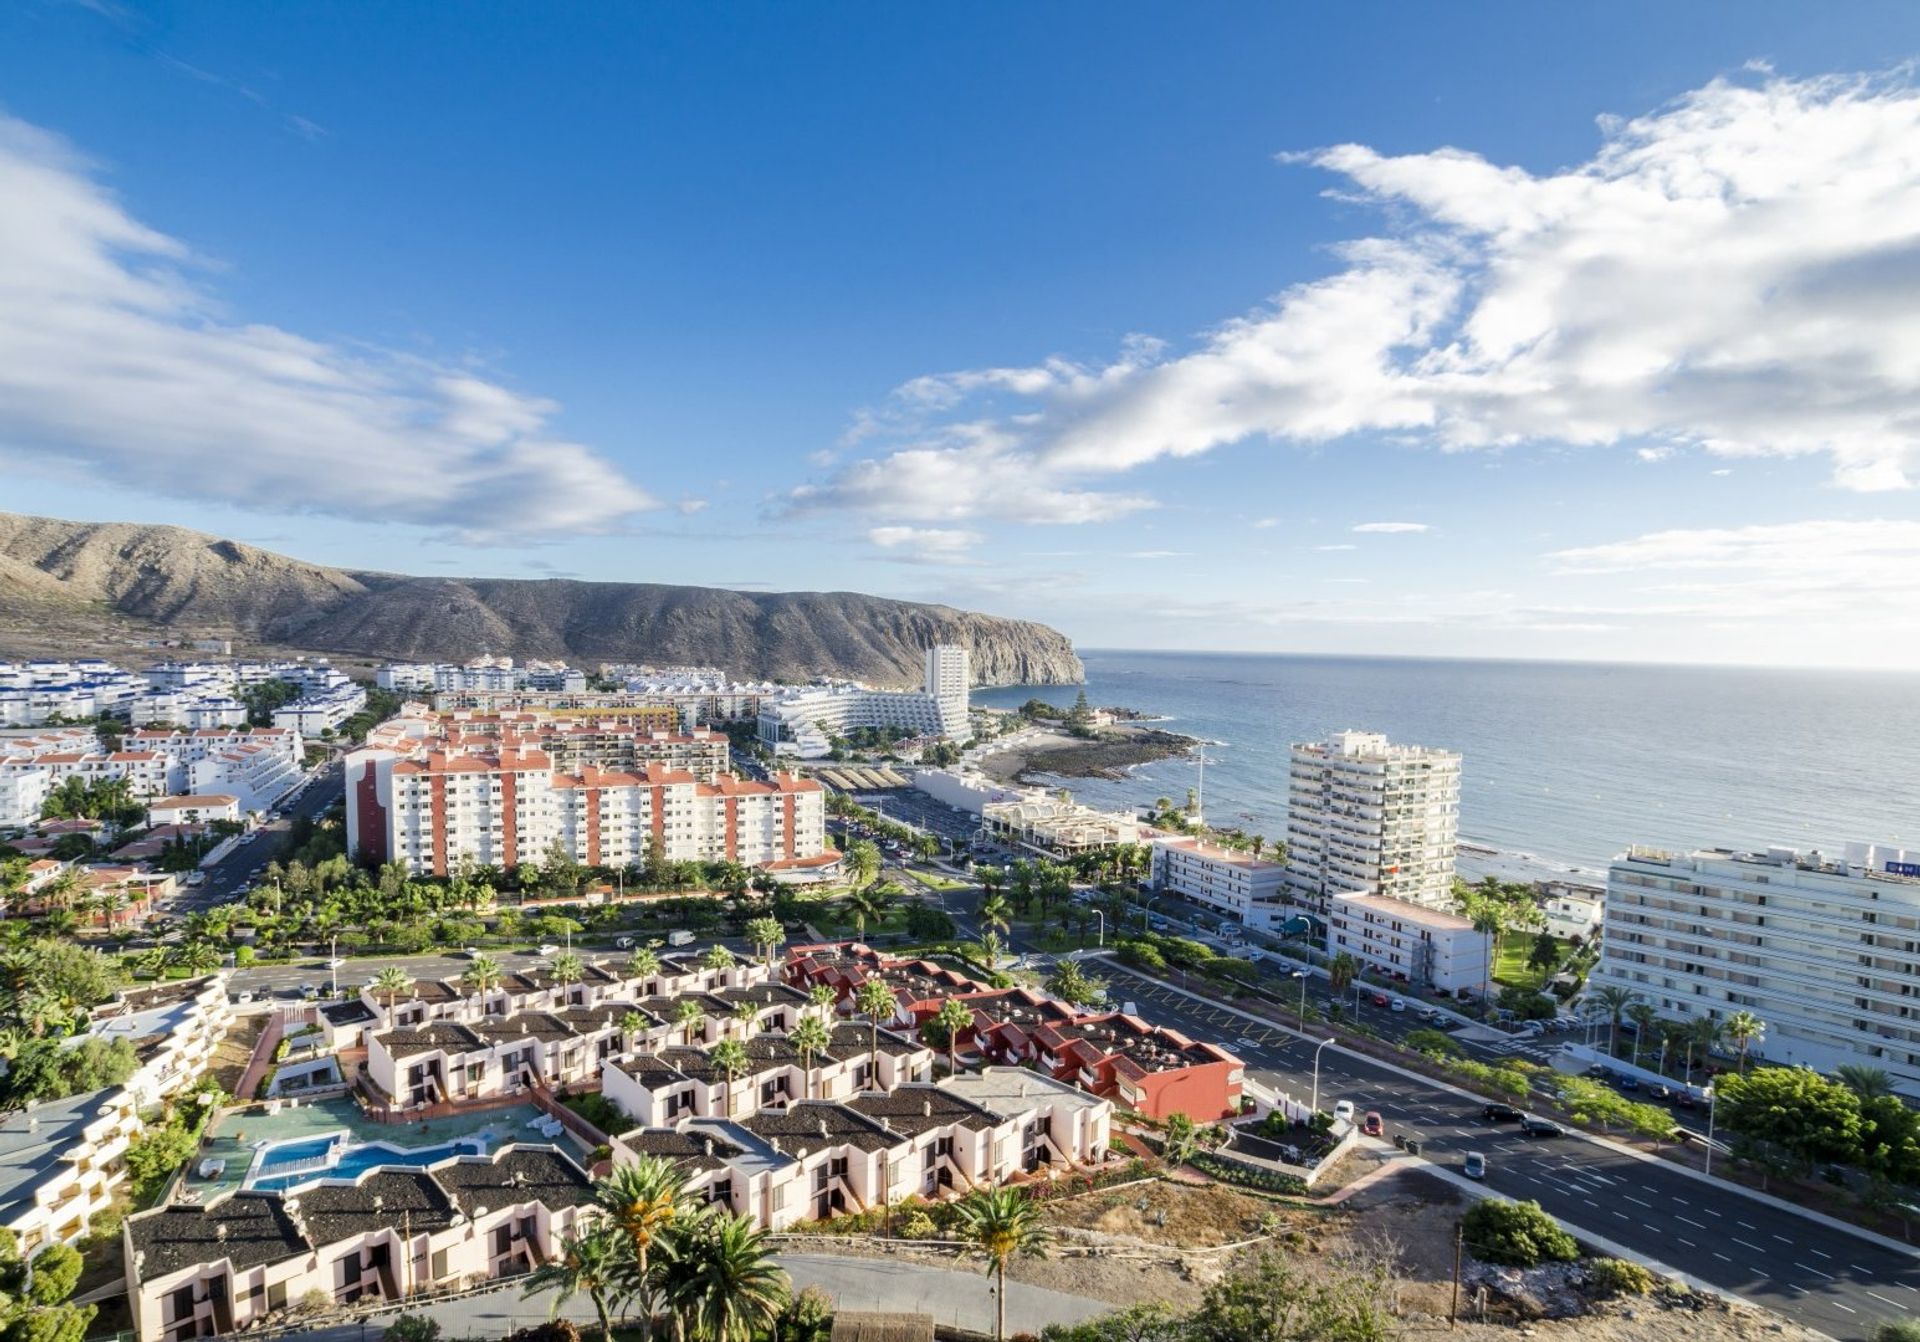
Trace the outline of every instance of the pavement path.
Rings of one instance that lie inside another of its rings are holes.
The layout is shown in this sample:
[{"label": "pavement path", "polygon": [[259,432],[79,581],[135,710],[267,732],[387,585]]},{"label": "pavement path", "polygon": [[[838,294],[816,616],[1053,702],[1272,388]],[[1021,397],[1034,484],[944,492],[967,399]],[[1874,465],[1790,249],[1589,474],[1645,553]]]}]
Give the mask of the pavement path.
[{"label": "pavement path", "polygon": [[[819,1254],[781,1254],[776,1260],[790,1275],[796,1292],[814,1284],[829,1292],[840,1310],[927,1312],[941,1325],[991,1336],[996,1308],[992,1281],[983,1272],[921,1264],[888,1257],[861,1258]],[[498,1338],[520,1328],[536,1325],[549,1318],[550,1292],[528,1301],[513,1287],[451,1300],[415,1305],[404,1312],[428,1315],[440,1323],[447,1342],[470,1338]],[[1016,1282],[1009,1283],[1008,1328],[1036,1332],[1049,1324],[1077,1323],[1114,1309],[1109,1303]],[[366,1320],[312,1329],[300,1335],[315,1342],[376,1342],[396,1311],[368,1316]],[[590,1302],[583,1296],[570,1301],[559,1313],[580,1324],[598,1324]]]}]

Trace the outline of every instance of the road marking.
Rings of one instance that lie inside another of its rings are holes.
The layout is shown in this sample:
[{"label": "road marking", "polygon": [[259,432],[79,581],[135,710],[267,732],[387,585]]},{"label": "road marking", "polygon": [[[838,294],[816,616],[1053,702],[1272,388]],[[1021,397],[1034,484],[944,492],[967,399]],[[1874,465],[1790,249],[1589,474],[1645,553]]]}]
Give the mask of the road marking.
[{"label": "road marking", "polygon": [[1757,1230],[1757,1226],[1754,1225],[1743,1220],[1738,1220],[1737,1224],[1744,1228],[1751,1230]]},{"label": "road marking", "polygon": [[1619,1219],[1626,1220],[1632,1219],[1625,1214],[1614,1210],[1611,1214]]},{"label": "road marking", "polygon": [[1704,1211],[1719,1218],[1723,1216],[1722,1212],[1717,1211],[1710,1207],[1703,1207]]},{"label": "road marking", "polygon": [[1676,1241],[1690,1248],[1698,1247],[1691,1241],[1687,1240],[1683,1237],[1676,1236]]},{"label": "road marking", "polygon": [[1691,1220],[1685,1217],[1676,1216],[1676,1219],[1690,1226],[1703,1230],[1708,1229],[1706,1224]]},{"label": "road marking", "polygon": [[1801,1263],[1796,1262],[1794,1266],[1799,1269],[1830,1281],[1835,1279],[1832,1275]]},{"label": "road marking", "polygon": [[1866,1291],[1865,1294],[1890,1306],[1897,1308],[1901,1308],[1902,1306],[1888,1298],[1871,1291]]},{"label": "road marking", "polygon": [[1731,1262],[1732,1260],[1727,1256],[1716,1251],[1714,1251],[1714,1256],[1726,1262]]},{"label": "road marking", "polygon": [[1690,1206],[1691,1204],[1684,1199],[1674,1196],[1671,1200],[1681,1205]]},{"label": "road marking", "polygon": [[1857,1310],[1833,1300],[1831,1303],[1837,1308],[1842,1310],[1850,1315],[1856,1314]]},{"label": "road marking", "polygon": [[1782,1243],[1791,1244],[1794,1242],[1793,1241],[1781,1235],[1776,1234],[1771,1236]]},{"label": "road marking", "polygon": [[1849,1268],[1855,1272],[1865,1276],[1873,1276],[1870,1270],[1855,1264],[1848,1264]]},{"label": "road marking", "polygon": [[1640,1199],[1632,1197],[1631,1195],[1626,1195],[1626,1200],[1634,1203],[1648,1209],[1652,1209],[1652,1204],[1646,1202]]},{"label": "road marking", "polygon": [[1809,1247],[1807,1252],[1826,1260],[1831,1260],[1831,1255],[1827,1253]]},{"label": "road marking", "polygon": [[1736,1237],[1730,1237],[1732,1242],[1756,1251],[1764,1251],[1762,1247]]},{"label": "road marking", "polygon": [[1590,1199],[1582,1199],[1589,1207],[1593,1207],[1597,1209],[1597,1203]]}]

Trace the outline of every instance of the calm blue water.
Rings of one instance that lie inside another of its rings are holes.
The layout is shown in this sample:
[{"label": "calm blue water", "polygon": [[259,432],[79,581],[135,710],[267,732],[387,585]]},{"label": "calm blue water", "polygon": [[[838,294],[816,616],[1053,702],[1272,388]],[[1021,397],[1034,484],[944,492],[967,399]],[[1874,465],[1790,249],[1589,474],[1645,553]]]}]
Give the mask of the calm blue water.
[{"label": "calm blue water", "polygon": [[[1851,838],[1920,846],[1920,675],[1513,662],[1093,651],[1084,653],[1089,701],[1165,714],[1168,728],[1213,741],[1204,776],[1208,820],[1278,837],[1284,833],[1287,744],[1351,727],[1463,753],[1461,836],[1556,865],[1595,869],[1631,842],[1671,847],[1786,845],[1834,850]],[[1196,763],[1186,758],[1143,765],[1126,782],[1068,779],[1077,796],[1099,806],[1130,807],[1164,794],[1179,800],[1196,780]],[[1070,703],[1072,691],[1054,687],[976,690],[975,702],[1007,708],[1036,696]]]},{"label": "calm blue water", "polygon": [[325,1155],[334,1143],[337,1135],[330,1135],[322,1137],[298,1140],[275,1145],[263,1153],[260,1165],[261,1172],[270,1171],[292,1163],[313,1159]]},{"label": "calm blue water", "polygon": [[[425,1166],[455,1155],[484,1154],[484,1143],[468,1137],[428,1147],[407,1149],[375,1145],[348,1146],[333,1165],[275,1177],[258,1177],[249,1186],[261,1191],[283,1191],[325,1178],[354,1179],[361,1173],[376,1166]],[[290,1161],[322,1155],[331,1139],[324,1138],[296,1142],[270,1151],[261,1168],[267,1170]]]}]

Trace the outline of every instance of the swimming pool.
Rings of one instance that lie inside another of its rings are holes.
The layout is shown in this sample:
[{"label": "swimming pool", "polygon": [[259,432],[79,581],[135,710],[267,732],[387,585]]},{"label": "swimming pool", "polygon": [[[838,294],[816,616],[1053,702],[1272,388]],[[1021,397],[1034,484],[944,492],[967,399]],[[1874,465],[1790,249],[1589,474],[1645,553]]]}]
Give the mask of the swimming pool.
[{"label": "swimming pool", "polygon": [[459,1155],[485,1155],[488,1141],[482,1136],[471,1136],[422,1148],[402,1148],[384,1142],[352,1143],[343,1132],[322,1137],[285,1142],[266,1147],[256,1157],[244,1187],[264,1191],[286,1191],[323,1179],[353,1180],[365,1171],[380,1166],[420,1167]]}]

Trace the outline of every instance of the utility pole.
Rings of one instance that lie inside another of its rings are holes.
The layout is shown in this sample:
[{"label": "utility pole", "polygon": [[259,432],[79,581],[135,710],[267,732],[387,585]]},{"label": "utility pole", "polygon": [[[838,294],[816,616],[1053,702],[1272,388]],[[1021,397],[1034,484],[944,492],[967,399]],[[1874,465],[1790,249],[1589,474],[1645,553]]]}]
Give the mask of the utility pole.
[{"label": "utility pole", "polygon": [[1452,1299],[1449,1316],[1449,1330],[1457,1328],[1458,1306],[1461,1281],[1464,1235],[1464,1227],[1462,1223],[1456,1227],[1456,1242],[1453,1273],[1452,1292]]}]

